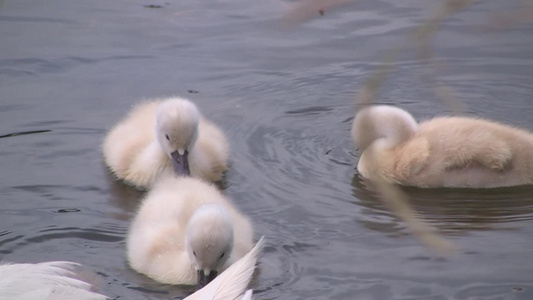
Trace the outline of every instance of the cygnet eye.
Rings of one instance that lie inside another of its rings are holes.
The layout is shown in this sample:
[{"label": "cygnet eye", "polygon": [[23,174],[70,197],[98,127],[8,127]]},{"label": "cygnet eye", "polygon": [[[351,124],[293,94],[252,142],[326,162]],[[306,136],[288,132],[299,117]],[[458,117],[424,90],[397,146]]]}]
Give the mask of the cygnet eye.
[{"label": "cygnet eye", "polygon": [[170,139],[167,133],[165,136],[168,141],[170,141]]},{"label": "cygnet eye", "polygon": [[220,259],[222,259],[224,257],[225,253],[224,251],[219,258]]},{"label": "cygnet eye", "polygon": [[196,258],[196,254],[195,251],[193,251],[193,254]]}]

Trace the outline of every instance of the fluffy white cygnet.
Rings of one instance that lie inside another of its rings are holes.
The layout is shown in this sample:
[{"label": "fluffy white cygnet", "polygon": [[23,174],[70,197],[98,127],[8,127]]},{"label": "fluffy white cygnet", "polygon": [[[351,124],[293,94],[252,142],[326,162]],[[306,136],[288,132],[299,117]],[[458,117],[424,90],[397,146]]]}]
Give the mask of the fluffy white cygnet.
[{"label": "fluffy white cygnet", "polygon": [[169,176],[161,179],[145,197],[131,225],[127,239],[127,257],[132,268],[159,282],[170,284],[182,284],[203,286],[213,279],[217,274],[225,269],[252,249],[253,245],[253,228],[251,222],[213,185],[197,178]]},{"label": "fluffy white cygnet", "polygon": [[106,136],[102,146],[105,162],[116,177],[139,188],[150,188],[158,178],[174,173],[202,178],[209,181],[217,181],[221,179],[228,165],[229,145],[223,132],[214,124],[203,117],[195,105],[191,101],[181,98],[176,97],[165,99],[158,99],[141,103],[135,106],[129,114],[112,128]]}]

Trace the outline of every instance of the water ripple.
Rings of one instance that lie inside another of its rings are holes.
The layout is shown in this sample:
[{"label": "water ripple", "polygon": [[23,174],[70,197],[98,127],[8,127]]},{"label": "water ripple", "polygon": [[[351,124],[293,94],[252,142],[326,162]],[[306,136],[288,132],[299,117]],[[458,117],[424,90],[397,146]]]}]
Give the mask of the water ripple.
[{"label": "water ripple", "polygon": [[37,17],[15,16],[0,16],[0,22],[20,22],[41,23],[52,23],[67,24],[71,25],[77,23],[71,20],[56,18]]},{"label": "water ripple", "polygon": [[[523,186],[521,187],[499,188],[486,190],[458,189],[429,189],[405,188],[414,209],[437,227],[445,232],[454,233],[463,233],[474,230],[509,230],[515,228],[520,228],[533,219],[533,186]],[[354,203],[362,208],[365,215],[364,221],[366,225],[378,230],[395,231],[401,228],[388,208],[377,198],[360,177],[356,174],[352,182],[353,186],[352,193],[356,199]],[[394,225],[393,228],[384,224]]]}]

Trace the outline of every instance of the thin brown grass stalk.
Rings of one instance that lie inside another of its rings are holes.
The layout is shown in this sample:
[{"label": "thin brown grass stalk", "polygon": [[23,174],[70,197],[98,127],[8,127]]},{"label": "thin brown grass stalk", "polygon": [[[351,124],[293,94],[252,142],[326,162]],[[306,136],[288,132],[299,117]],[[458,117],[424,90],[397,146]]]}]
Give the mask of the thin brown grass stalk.
[{"label": "thin brown grass stalk", "polygon": [[457,250],[456,246],[451,242],[441,237],[435,228],[418,216],[416,212],[410,205],[408,195],[397,186],[381,180],[377,180],[372,182],[381,199],[398,218],[404,222],[409,230],[426,246],[442,255],[451,255]]},{"label": "thin brown grass stalk", "polygon": [[357,97],[356,103],[358,106],[362,106],[371,105],[377,97],[377,95],[383,84],[386,78],[389,74],[392,68],[395,61],[396,54],[400,51],[400,47],[392,49],[382,62],[379,65],[376,71],[372,74],[370,76],[363,85],[360,90]]},{"label": "thin brown grass stalk", "polygon": [[[450,241],[443,239],[431,225],[420,218],[409,203],[407,194],[397,186],[382,180],[377,180],[370,183],[374,186],[380,198],[398,218],[404,222],[409,230],[424,244],[438,253],[446,255],[454,252],[456,248]],[[431,39],[437,32],[446,18],[470,5],[471,0],[445,0],[434,12],[432,18],[416,29],[414,37],[419,43],[419,58],[429,61],[433,56],[433,51],[431,47]],[[373,104],[381,88],[394,63],[396,54],[402,48],[398,47],[393,49],[376,70],[361,87],[356,100],[356,106],[360,107]],[[301,2],[294,6],[285,14],[284,19],[294,24],[300,23],[315,17],[321,16],[322,12],[356,1],[354,0],[308,0]],[[441,87],[436,91],[445,99],[453,99],[451,89]]]},{"label": "thin brown grass stalk", "polygon": [[[368,180],[369,184],[377,193],[379,198],[390,210],[394,215],[404,222],[406,226],[415,237],[424,245],[441,255],[450,255],[455,253],[457,249],[453,243],[441,237],[435,228],[417,215],[416,211],[410,206],[409,197],[399,186],[388,182],[381,177],[376,180]],[[370,156],[374,164],[379,165],[379,160]]]},{"label": "thin brown grass stalk", "polygon": [[519,3],[518,8],[512,10],[493,12],[489,14],[487,24],[485,24],[483,32],[495,30],[504,30],[512,28],[518,26],[533,23],[533,0],[520,0]]},{"label": "thin brown grass stalk", "polygon": [[412,36],[418,44],[417,47],[418,58],[427,64],[428,68],[428,72],[422,74],[421,78],[432,86],[434,94],[450,107],[453,112],[458,114],[464,111],[464,107],[462,103],[454,94],[453,88],[440,84],[437,78],[437,71],[439,66],[435,59],[435,52],[432,46],[432,42],[437,34],[441,29],[445,21],[455,14],[464,10],[473,4],[473,0],[443,0],[433,10],[430,17],[427,21],[416,28]]}]

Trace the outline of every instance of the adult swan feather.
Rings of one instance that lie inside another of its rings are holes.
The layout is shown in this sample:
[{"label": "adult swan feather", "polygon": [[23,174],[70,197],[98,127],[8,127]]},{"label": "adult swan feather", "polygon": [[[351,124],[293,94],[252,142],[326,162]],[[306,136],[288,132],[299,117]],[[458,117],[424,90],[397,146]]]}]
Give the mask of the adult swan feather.
[{"label": "adult swan feather", "polygon": [[46,262],[33,264],[29,263],[0,263],[0,300],[9,300],[13,299],[22,300],[68,300],[72,299],[85,300],[104,300],[108,298],[92,291],[92,284],[82,280],[76,270],[80,265],[74,262],[60,261]]}]

